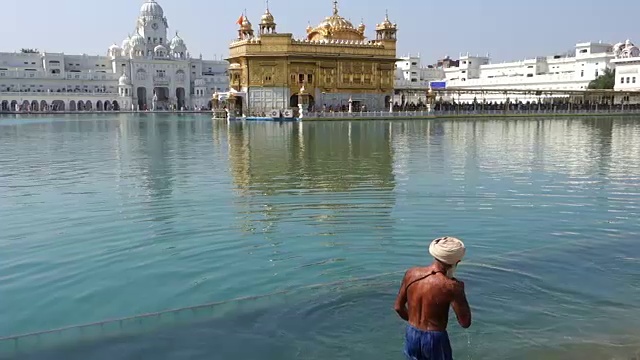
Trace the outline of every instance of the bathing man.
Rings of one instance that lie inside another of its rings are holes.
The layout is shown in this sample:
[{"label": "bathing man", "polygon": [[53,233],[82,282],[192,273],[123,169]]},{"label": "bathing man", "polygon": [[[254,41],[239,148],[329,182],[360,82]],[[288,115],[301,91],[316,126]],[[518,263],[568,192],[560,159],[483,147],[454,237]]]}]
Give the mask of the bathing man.
[{"label": "bathing man", "polygon": [[463,258],[465,254],[465,246],[461,240],[451,237],[444,237],[433,240],[429,248],[429,253],[436,259],[429,267],[417,267],[409,269],[405,274],[395,304],[395,310],[402,319],[408,322],[406,331],[404,352],[408,359],[415,360],[453,360],[452,351],[447,331],[449,309],[450,305],[456,314],[458,322],[464,329],[471,326],[471,311],[465,295],[464,283],[454,278],[454,273],[458,264]]}]

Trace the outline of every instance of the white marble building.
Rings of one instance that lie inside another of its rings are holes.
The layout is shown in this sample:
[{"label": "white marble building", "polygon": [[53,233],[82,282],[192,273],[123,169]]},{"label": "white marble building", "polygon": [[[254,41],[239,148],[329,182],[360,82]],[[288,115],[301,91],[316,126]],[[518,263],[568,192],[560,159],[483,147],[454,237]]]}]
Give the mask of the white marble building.
[{"label": "white marble building", "polygon": [[228,91],[228,63],[223,60],[207,60],[191,58],[184,40],[176,33],[172,39],[167,38],[169,25],[162,8],[155,0],[146,0],[142,6],[133,32],[120,45],[114,44],[107,49],[107,56],[71,55],[60,53],[0,53],[0,102],[2,111],[44,111],[48,110],[67,111],[82,111],[187,109],[208,108],[213,92]]},{"label": "white marble building", "polygon": [[614,88],[615,90],[636,91],[640,91],[640,49],[629,40],[625,42],[616,44],[613,48],[614,59],[611,62],[615,70],[615,77],[616,79]]},{"label": "white marble building", "polygon": [[[514,62],[492,63],[489,56],[473,56],[468,54],[461,56],[455,61],[453,66],[433,68],[438,74],[429,73],[429,77],[439,77],[440,81],[446,81],[446,89],[528,90],[536,91],[541,90],[585,90],[590,82],[603,73],[605,69],[611,68],[614,57],[612,44],[588,42],[575,44],[575,49],[565,54],[538,57]],[[487,95],[483,100],[497,102],[505,101],[511,95],[507,94]],[[456,101],[465,102],[472,102],[475,95],[462,95],[454,97]],[[406,85],[406,71],[404,77],[396,75],[396,82],[399,89]],[[537,101],[537,96],[533,93],[529,98],[520,96],[519,101]],[[420,83],[418,78],[418,86],[425,85]],[[420,63],[414,59],[413,63]]]},{"label": "white marble building", "polygon": [[429,88],[432,81],[440,81],[444,76],[443,70],[431,65],[424,66],[421,62],[420,55],[414,56],[410,55],[399,57],[395,64],[395,76],[394,85],[395,91],[393,99],[394,103],[402,104],[403,103],[412,103],[416,104],[421,101],[424,103],[426,102],[426,93]]}]

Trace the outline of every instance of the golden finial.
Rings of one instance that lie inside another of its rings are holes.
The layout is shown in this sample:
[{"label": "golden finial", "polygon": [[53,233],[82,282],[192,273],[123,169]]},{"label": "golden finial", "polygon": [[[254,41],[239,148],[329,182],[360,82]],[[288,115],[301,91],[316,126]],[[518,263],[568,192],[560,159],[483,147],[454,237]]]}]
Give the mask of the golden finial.
[{"label": "golden finial", "polygon": [[339,1],[335,0],[333,2],[333,15],[338,15],[338,2]]}]

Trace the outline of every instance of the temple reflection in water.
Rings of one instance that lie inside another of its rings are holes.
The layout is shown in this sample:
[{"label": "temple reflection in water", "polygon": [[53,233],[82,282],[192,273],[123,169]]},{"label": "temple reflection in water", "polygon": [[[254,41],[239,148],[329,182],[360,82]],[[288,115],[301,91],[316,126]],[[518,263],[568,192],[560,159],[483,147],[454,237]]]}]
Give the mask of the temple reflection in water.
[{"label": "temple reflection in water", "polygon": [[381,189],[394,189],[393,164],[393,152],[391,146],[389,123],[366,124],[341,122],[321,124],[284,124],[280,125],[231,123],[228,128],[229,160],[235,184],[240,191],[257,191],[269,193],[299,189],[314,189],[320,191],[351,191],[358,188],[369,186]]},{"label": "temple reflection in water", "polygon": [[[236,204],[243,209],[247,229],[254,231],[256,227],[263,226],[262,231],[271,233],[272,227],[286,219],[285,223],[294,222],[299,226],[323,224],[317,231],[330,233],[340,230],[341,226],[357,226],[360,218],[364,219],[379,218],[375,228],[390,228],[391,213],[395,203],[393,161],[389,124],[383,122],[366,124],[341,122],[320,124],[286,123],[282,125],[234,123],[213,126],[227,126],[229,166],[236,190],[240,195]],[[298,200],[291,200],[290,196],[298,196]]]}]

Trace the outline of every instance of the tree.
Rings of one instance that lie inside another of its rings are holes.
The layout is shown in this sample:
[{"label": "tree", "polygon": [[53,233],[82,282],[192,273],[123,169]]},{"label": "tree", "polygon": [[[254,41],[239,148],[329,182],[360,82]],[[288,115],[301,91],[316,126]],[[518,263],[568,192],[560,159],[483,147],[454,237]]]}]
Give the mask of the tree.
[{"label": "tree", "polygon": [[19,51],[22,53],[34,54],[39,52],[38,49],[24,48],[23,48]]},{"label": "tree", "polygon": [[615,85],[615,71],[608,68],[606,68],[603,74],[599,76],[594,80],[589,83],[588,89],[613,89]]}]

